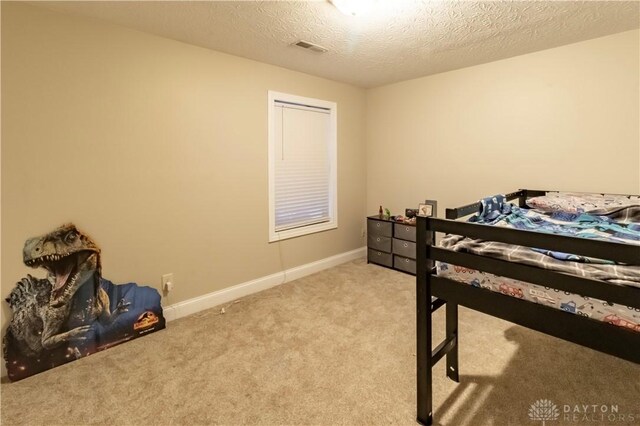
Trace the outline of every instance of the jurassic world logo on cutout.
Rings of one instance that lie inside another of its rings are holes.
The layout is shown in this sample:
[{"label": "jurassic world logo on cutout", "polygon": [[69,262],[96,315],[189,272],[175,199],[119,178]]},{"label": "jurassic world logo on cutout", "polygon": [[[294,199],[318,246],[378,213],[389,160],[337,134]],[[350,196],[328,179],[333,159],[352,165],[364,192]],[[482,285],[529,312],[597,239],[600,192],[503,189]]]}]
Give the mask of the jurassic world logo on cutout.
[{"label": "jurassic world logo on cutout", "polygon": [[16,381],[152,332],[165,328],[160,295],[156,289],[131,283],[117,285],[101,277],[100,249],[90,237],[80,231],[72,224],[66,224],[45,235],[26,240],[23,251],[23,260],[28,267],[43,268],[48,272],[45,280],[28,275],[17,283],[6,300],[14,312],[3,341],[4,354],[9,380]]}]

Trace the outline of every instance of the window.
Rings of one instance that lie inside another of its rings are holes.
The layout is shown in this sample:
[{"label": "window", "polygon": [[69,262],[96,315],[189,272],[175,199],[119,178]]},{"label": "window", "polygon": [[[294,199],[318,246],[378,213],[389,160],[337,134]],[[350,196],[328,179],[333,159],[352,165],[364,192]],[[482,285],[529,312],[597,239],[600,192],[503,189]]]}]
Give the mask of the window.
[{"label": "window", "polygon": [[271,242],[335,228],[337,227],[337,108],[336,103],[269,91],[269,241]]}]

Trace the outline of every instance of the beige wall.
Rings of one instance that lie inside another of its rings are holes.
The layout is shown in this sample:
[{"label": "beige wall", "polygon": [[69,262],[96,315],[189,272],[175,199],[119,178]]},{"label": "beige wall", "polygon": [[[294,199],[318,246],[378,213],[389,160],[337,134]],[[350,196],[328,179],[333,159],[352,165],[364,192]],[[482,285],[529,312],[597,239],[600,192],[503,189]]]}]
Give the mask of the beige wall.
[{"label": "beige wall", "polygon": [[427,198],[439,200],[439,208],[459,206],[476,200],[481,196],[514,190],[519,188],[640,193],[639,53],[640,33],[635,30],[540,52],[373,89],[367,92],[367,211],[375,212],[380,204],[391,207],[392,213],[399,213]]},{"label": "beige wall", "polygon": [[[69,220],[94,237],[103,250],[103,276],[118,283],[132,281],[160,288],[161,273],[175,273],[176,289],[163,303],[170,304],[364,246],[361,232],[365,210],[366,159],[364,134],[365,93],[362,89],[86,19],[64,15],[34,6],[2,3],[2,298],[6,297],[16,281],[30,271],[22,265],[21,252],[25,238],[46,232]],[[271,90],[334,101],[338,106],[338,153],[339,229],[268,245],[267,150],[267,91]],[[9,314],[3,309],[3,327]]]}]

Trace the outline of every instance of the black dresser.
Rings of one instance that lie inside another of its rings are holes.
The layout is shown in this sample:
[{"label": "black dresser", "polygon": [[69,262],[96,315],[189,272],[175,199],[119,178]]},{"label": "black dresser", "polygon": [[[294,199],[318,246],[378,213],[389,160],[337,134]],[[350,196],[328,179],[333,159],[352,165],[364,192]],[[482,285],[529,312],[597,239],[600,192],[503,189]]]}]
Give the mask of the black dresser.
[{"label": "black dresser", "polygon": [[397,222],[375,216],[371,216],[367,218],[367,230],[368,262],[377,264],[398,270],[415,275],[416,271],[416,226]]}]

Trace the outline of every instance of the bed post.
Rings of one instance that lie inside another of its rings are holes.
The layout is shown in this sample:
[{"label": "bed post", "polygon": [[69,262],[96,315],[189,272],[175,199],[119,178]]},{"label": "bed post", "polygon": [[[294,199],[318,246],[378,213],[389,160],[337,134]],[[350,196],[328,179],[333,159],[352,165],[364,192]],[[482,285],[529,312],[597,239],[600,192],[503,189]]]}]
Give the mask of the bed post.
[{"label": "bed post", "polygon": [[524,189],[519,189],[520,195],[518,199],[518,206],[521,208],[526,208],[526,201],[529,195],[528,194],[528,190]]},{"label": "bed post", "polygon": [[417,421],[424,425],[431,425],[433,420],[432,393],[432,338],[431,297],[431,272],[433,261],[429,259],[428,248],[433,242],[433,232],[429,231],[429,218],[423,217],[417,217],[417,247],[416,294],[417,338],[416,342],[417,376]]}]

